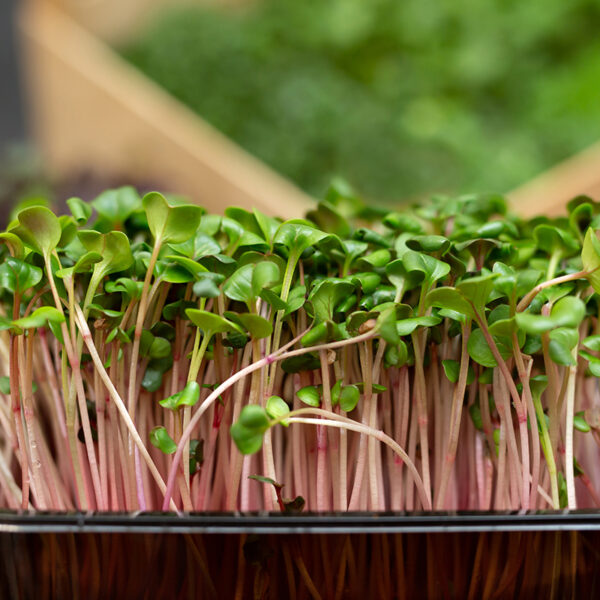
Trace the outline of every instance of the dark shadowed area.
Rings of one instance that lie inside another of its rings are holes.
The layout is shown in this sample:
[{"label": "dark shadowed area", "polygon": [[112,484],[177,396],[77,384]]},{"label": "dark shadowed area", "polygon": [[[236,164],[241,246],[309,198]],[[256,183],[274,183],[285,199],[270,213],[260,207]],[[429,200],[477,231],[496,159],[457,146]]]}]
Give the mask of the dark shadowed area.
[{"label": "dark shadowed area", "polygon": [[14,16],[17,0],[1,0],[0,5],[0,151],[4,150],[8,143],[22,140],[25,135],[25,129],[17,69],[16,45],[14,31]]}]

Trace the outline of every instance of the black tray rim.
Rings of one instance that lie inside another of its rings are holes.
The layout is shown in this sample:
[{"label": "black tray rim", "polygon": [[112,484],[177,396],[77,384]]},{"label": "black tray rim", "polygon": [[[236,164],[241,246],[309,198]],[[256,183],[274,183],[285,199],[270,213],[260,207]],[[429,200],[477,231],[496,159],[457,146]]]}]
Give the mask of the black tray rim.
[{"label": "black tray rim", "polygon": [[230,513],[167,513],[157,512],[113,513],[77,512],[67,513],[0,510],[0,534],[92,533],[98,534],[322,534],[451,533],[563,531],[600,531],[600,510],[523,511],[485,512],[351,513],[318,513],[284,514],[280,512]]}]

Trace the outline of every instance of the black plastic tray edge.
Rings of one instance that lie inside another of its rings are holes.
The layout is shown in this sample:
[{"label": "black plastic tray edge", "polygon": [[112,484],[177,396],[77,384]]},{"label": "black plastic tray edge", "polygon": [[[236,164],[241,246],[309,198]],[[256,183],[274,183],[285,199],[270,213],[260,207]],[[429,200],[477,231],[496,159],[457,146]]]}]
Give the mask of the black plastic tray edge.
[{"label": "black plastic tray edge", "polygon": [[569,511],[559,511],[400,513],[306,513],[295,515],[276,513],[185,513],[181,514],[165,513],[59,513],[0,511],[0,533],[111,533],[168,534],[191,533],[216,534],[278,534],[419,533],[517,531],[600,531],[600,511],[583,510]]}]

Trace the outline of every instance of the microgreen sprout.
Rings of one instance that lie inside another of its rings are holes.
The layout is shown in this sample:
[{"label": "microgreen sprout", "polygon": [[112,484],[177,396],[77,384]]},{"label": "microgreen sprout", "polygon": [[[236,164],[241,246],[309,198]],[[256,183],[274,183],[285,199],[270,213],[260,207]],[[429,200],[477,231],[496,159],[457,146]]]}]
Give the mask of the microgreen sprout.
[{"label": "microgreen sprout", "polygon": [[[106,191],[89,204],[74,197],[67,202],[72,214],[58,217],[45,207],[25,207],[0,237],[0,505],[13,509],[62,510],[296,510],[321,511],[579,508],[598,505],[600,478],[600,393],[596,379],[600,374],[600,240],[600,204],[582,197],[568,205],[569,218],[522,220],[507,213],[504,201],[497,196],[442,198],[378,218],[340,194],[332,194],[304,219],[281,221],[258,212],[229,207],[223,216],[205,214],[202,209],[154,192],[142,198],[131,187]],[[283,500],[283,485],[294,500]]]}]

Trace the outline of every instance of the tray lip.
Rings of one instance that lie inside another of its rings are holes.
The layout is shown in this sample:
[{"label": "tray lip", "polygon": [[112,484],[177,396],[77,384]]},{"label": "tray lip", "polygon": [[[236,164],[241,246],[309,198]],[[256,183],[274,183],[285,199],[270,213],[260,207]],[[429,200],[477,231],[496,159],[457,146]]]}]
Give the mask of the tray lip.
[{"label": "tray lip", "polygon": [[559,531],[600,531],[600,510],[589,510],[478,512],[462,511],[423,513],[307,513],[295,515],[262,512],[248,513],[163,513],[159,512],[133,513],[69,513],[16,511],[0,510],[0,534],[104,533],[111,534],[314,534],[456,533]]}]

